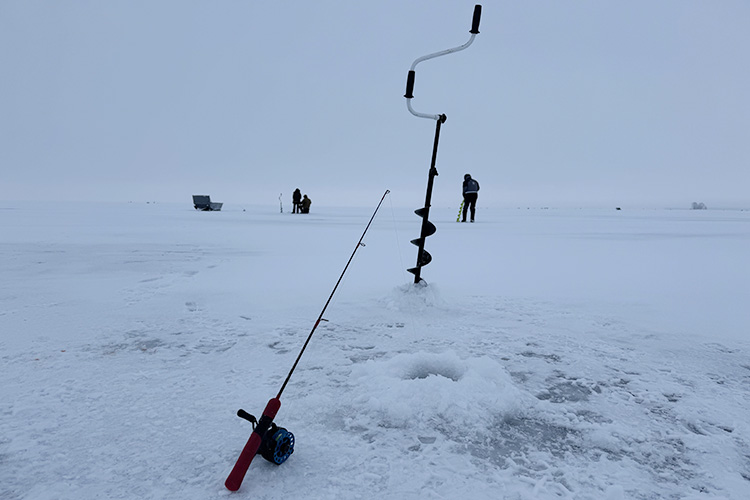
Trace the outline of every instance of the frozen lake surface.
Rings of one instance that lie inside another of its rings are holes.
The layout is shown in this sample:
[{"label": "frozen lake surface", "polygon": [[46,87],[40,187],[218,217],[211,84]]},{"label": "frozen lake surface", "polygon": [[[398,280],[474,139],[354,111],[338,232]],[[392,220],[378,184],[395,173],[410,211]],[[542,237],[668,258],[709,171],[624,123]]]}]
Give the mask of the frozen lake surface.
[{"label": "frozen lake surface", "polygon": [[252,428],[234,415],[239,407],[257,415],[277,392],[377,204],[377,193],[371,209],[316,207],[310,215],[279,214],[278,207],[225,207],[223,212],[195,212],[189,204],[0,203],[0,342],[3,383],[0,389],[0,497],[7,500],[72,499],[352,498],[659,499],[750,499],[750,211],[691,210],[481,209],[474,224],[456,224],[456,208],[433,206],[431,220],[439,229],[425,244],[434,261],[423,269],[427,287],[415,287],[405,269],[414,265],[420,221],[410,209],[394,208],[387,197],[286,390],[276,422],[296,434],[296,452],[279,468],[258,458],[252,465],[238,494],[222,486]]}]

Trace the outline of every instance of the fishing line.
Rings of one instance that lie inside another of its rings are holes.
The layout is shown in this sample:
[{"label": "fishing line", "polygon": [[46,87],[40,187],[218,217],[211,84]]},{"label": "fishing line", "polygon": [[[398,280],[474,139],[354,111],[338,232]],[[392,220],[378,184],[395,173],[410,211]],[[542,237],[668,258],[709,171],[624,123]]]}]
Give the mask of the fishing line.
[{"label": "fishing line", "polygon": [[393,227],[396,243],[398,256],[399,257],[400,269],[406,268],[403,259],[401,247],[399,241],[399,236],[398,229],[392,197],[389,198],[391,210],[392,215]]}]

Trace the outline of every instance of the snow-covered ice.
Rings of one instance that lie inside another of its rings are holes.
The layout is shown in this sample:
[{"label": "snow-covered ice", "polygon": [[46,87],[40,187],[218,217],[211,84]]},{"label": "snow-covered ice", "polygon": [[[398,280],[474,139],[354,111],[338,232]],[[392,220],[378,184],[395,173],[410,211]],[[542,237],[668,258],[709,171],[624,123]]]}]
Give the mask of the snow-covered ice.
[{"label": "snow-covered ice", "polygon": [[279,389],[380,198],[374,192],[372,208],[313,207],[311,215],[280,214],[277,207],[225,206],[222,212],[195,212],[189,204],[0,203],[0,342],[3,381],[0,391],[0,498],[10,500],[285,498],[510,499],[750,499],[750,212],[737,210],[603,210],[484,208],[480,199],[476,224],[456,224],[456,207],[433,207],[431,219],[439,229],[425,244],[435,260],[422,271],[428,287],[415,287],[405,269],[415,262],[419,220],[410,209],[396,208],[386,199],[281,399],[277,423],[296,434],[296,452],[280,467],[257,458],[237,494],[222,486],[252,428],[234,414],[239,407],[258,415]]}]

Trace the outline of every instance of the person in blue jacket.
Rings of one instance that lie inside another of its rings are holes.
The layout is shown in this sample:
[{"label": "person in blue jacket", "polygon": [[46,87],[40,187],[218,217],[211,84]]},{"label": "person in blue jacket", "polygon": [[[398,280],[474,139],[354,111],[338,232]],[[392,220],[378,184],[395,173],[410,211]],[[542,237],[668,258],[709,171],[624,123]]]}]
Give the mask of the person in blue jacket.
[{"label": "person in blue jacket", "polygon": [[463,196],[464,200],[462,216],[462,222],[466,222],[467,212],[470,208],[471,219],[469,220],[473,223],[475,219],[476,204],[480,187],[478,182],[467,173],[464,177],[463,186]]}]

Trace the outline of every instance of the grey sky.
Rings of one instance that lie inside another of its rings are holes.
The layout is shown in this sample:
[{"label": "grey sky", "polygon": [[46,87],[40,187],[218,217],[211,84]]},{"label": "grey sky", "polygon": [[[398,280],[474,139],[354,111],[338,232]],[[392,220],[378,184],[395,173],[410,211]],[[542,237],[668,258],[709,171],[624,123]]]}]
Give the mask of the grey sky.
[{"label": "grey sky", "polygon": [[[395,202],[417,207],[423,201],[435,122],[409,115],[403,97],[407,70],[416,57],[467,42],[474,2],[470,1],[149,1],[7,1],[0,2],[0,157],[2,199],[76,199],[134,201],[184,201],[204,192],[227,204],[276,203],[280,192],[287,201],[297,186],[319,205],[376,203],[385,188],[393,190]],[[687,206],[697,200],[711,207],[750,207],[750,2],[689,0],[632,1],[574,0],[576,1],[484,2],[480,34],[468,50],[418,65],[413,105],[418,111],[448,114],[441,137],[434,202],[458,206],[463,173],[471,172],[481,182],[480,204],[547,206]]]}]

